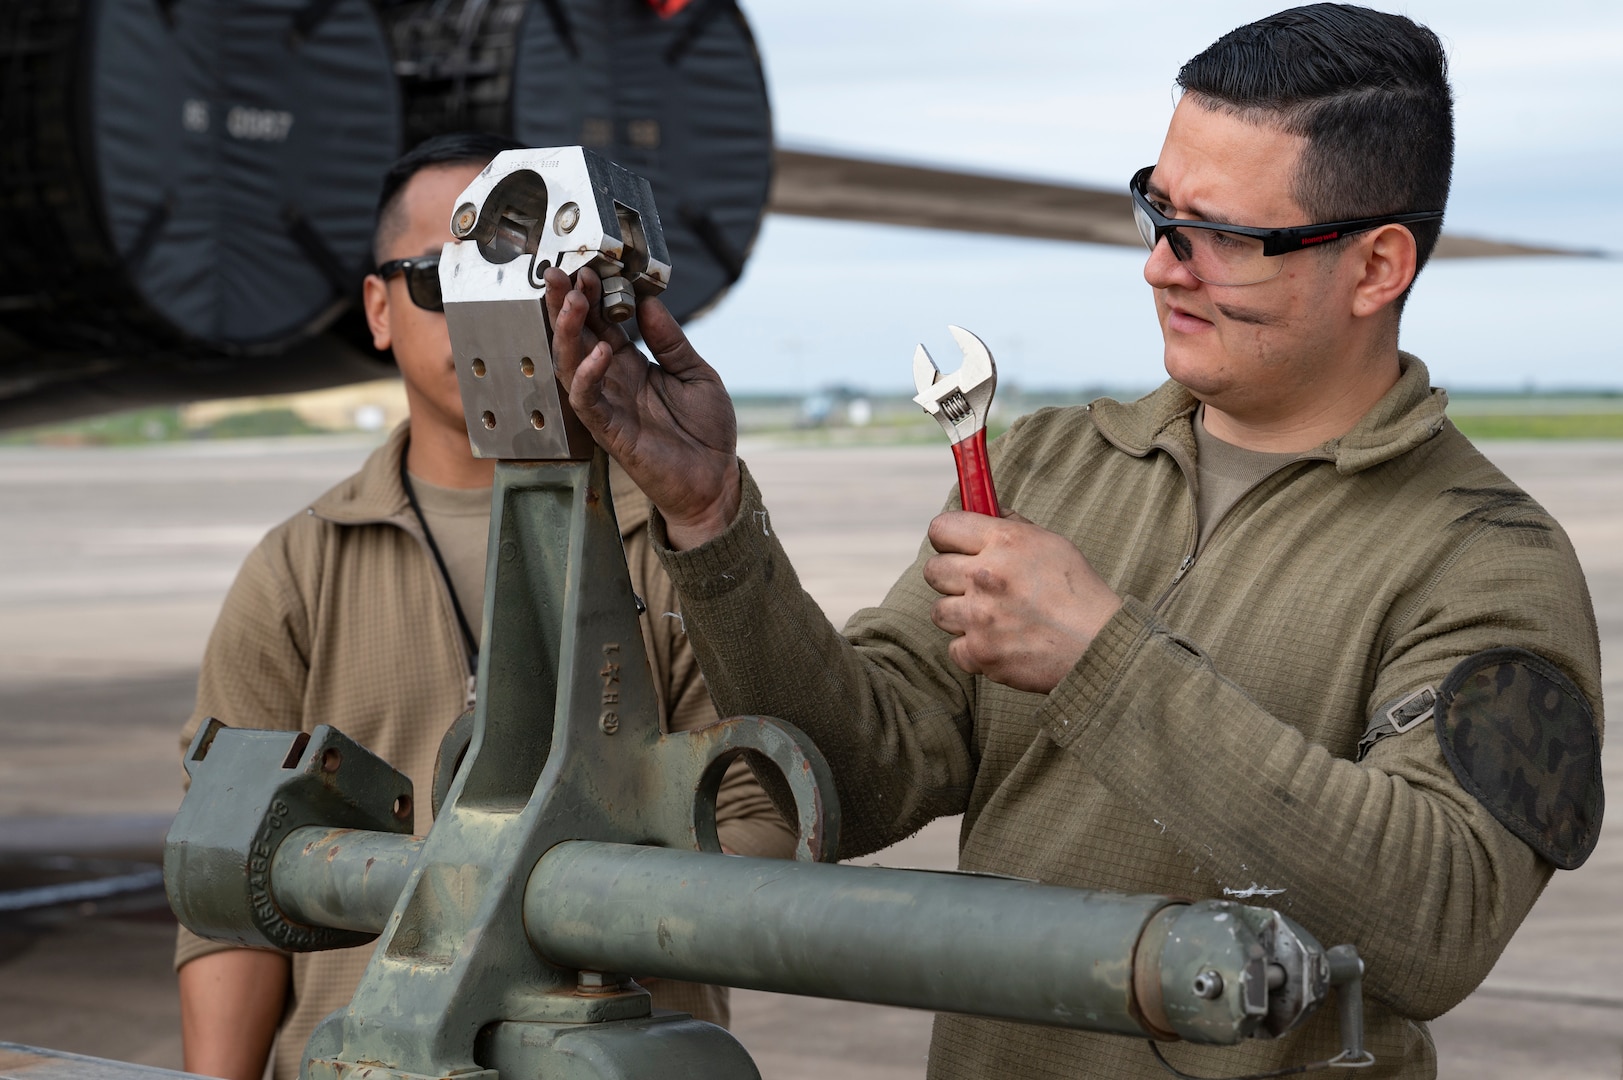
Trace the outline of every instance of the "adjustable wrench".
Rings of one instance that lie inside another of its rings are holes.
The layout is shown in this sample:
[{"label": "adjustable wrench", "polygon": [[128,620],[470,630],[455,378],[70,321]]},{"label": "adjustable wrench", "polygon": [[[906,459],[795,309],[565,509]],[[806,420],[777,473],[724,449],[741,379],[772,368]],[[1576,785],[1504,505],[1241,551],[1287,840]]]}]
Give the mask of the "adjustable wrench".
[{"label": "adjustable wrench", "polygon": [[963,354],[964,362],[956,373],[944,376],[922,344],[917,347],[913,361],[913,375],[919,392],[913,400],[938,420],[950,439],[956,462],[963,510],[1000,517],[988,456],[985,426],[996,384],[995,364],[988,348],[978,337],[961,327],[948,325]]}]

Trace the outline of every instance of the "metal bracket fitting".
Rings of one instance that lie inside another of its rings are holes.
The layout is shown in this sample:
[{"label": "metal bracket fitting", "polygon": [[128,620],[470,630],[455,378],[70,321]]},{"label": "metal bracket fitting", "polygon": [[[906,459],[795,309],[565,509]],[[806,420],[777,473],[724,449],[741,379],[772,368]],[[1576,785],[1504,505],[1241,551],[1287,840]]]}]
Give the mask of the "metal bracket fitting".
[{"label": "metal bracket fitting", "polygon": [[635,297],[660,294],[671,280],[670,259],[648,181],[581,147],[511,150],[498,155],[460,197],[450,227],[457,241],[446,245],[440,261],[441,286],[471,443],[476,456],[512,460],[583,460],[591,454],[591,441],[576,420],[553,373],[544,305],[543,271],[554,266],[571,275],[588,266],[602,278],[604,317],[617,323],[632,316]]},{"label": "metal bracket fitting", "polygon": [[282,844],[298,828],[313,826],[409,834],[414,816],[412,781],[353,740],[325,724],[307,732],[234,729],[212,718],[199,729],[183,762],[192,784],[168,833],[164,851],[164,874],[170,902],[182,924],[204,936],[247,946],[271,947],[295,953],[364,945],[377,933],[307,925],[286,914],[271,891],[272,865]]}]

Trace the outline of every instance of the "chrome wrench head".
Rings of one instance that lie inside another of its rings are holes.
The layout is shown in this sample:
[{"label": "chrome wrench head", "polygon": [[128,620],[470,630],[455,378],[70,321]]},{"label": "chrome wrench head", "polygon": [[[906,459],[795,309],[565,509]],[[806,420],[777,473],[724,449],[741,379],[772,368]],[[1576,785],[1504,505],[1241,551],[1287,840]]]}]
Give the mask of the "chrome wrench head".
[{"label": "chrome wrench head", "polygon": [[922,343],[916,347],[913,362],[913,373],[918,393],[913,399],[939,422],[954,444],[969,438],[985,427],[996,384],[995,362],[988,348],[976,335],[960,327],[949,325],[948,329],[957,342],[963,355],[963,365],[951,375],[943,375]]}]

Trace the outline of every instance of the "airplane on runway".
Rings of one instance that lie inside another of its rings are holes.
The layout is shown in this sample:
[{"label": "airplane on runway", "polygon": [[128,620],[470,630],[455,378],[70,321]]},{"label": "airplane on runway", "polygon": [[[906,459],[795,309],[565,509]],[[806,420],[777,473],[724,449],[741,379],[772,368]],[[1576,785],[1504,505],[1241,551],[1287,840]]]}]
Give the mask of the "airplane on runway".
[{"label": "airplane on runway", "polygon": [[[678,274],[666,298],[680,318],[691,318],[715,303],[741,274],[764,213],[1138,246],[1126,191],[1039,182],[775,147],[767,91],[751,31],[733,0],[414,0],[376,5],[364,0],[290,0],[239,6],[191,0],[110,0],[88,5],[12,0],[0,16],[0,429],[150,404],[313,389],[386,376],[390,363],[373,350],[354,301],[367,269],[377,183],[401,150],[436,132],[470,127],[507,132],[531,146],[585,144],[651,179]],[[1436,257],[1585,254],[1443,234]]]}]

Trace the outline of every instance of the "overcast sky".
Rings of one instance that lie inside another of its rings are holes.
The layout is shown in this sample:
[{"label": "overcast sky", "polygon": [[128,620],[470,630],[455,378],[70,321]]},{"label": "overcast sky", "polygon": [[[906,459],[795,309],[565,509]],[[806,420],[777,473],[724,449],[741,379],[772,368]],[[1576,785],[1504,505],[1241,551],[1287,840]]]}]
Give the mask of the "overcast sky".
[{"label": "overcast sky", "polygon": [[[1173,105],[1173,77],[1180,64],[1229,29],[1279,8],[1274,2],[1216,2],[1133,5],[1075,0],[743,0],[763,55],[780,144],[992,172],[1115,186],[1156,157]],[[876,392],[910,392],[911,348],[921,339],[941,358],[956,355],[944,326],[956,321],[983,336],[999,359],[1000,378],[1034,387],[1151,386],[1164,377],[1150,291],[1141,276],[1141,251],[769,216],[742,282],[692,333],[734,390],[809,390],[840,382]],[[1374,6],[1407,14],[1437,31],[1449,49],[1456,98],[1457,160],[1447,228],[1458,233],[1623,252],[1623,7],[1614,0],[1418,0]],[[1623,260],[1516,259],[1435,262],[1423,273],[1404,319],[1402,345],[1425,359],[1438,383],[1455,388],[1623,387]]]}]

